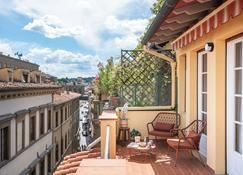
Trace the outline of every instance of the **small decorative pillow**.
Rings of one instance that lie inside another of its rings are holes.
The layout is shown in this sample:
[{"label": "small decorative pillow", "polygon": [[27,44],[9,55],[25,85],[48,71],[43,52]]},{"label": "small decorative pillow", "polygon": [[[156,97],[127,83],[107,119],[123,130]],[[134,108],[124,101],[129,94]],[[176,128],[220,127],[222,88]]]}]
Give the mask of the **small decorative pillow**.
[{"label": "small decorative pillow", "polygon": [[158,122],[154,125],[154,129],[158,131],[164,131],[168,132],[172,129],[174,128],[174,124],[165,123],[159,122]]},{"label": "small decorative pillow", "polygon": [[187,140],[193,144],[195,144],[195,145],[198,149],[200,140],[200,135],[194,131],[190,131],[187,137],[185,138],[189,139]]}]

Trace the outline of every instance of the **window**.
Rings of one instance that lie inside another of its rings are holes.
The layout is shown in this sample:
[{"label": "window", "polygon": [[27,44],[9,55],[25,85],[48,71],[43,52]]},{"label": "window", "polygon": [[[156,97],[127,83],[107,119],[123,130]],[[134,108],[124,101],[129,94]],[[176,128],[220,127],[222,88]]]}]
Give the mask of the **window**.
[{"label": "window", "polygon": [[57,143],[56,142],[55,155],[55,159],[57,163],[59,159],[59,147]]},{"label": "window", "polygon": [[28,83],[28,74],[23,74],[23,82]]},{"label": "window", "polygon": [[67,143],[69,143],[69,131],[68,129],[67,136]]},{"label": "window", "polygon": [[58,126],[58,112],[57,110],[55,116],[56,122],[55,123],[57,128]]},{"label": "window", "polygon": [[63,122],[63,108],[61,108],[61,125]]},{"label": "window", "polygon": [[40,80],[41,80],[39,75],[36,75],[36,83],[41,83]]},{"label": "window", "polygon": [[47,164],[48,168],[47,166],[48,173],[51,173],[51,152],[49,152],[47,156],[48,156],[47,158],[47,162],[48,162]]},{"label": "window", "polygon": [[64,142],[63,144],[63,138],[61,138],[61,155],[63,155],[63,146]]},{"label": "window", "polygon": [[36,116],[32,116],[30,119],[30,128],[29,126],[30,134],[30,142],[33,142],[35,140],[36,130],[35,132],[36,124]]},{"label": "window", "polygon": [[26,147],[25,146],[25,122],[26,121],[22,120],[22,148]]},{"label": "window", "polygon": [[9,82],[13,82],[13,72],[9,71],[8,72],[8,80]]},{"label": "window", "polygon": [[44,157],[40,162],[40,175],[44,175],[45,174],[44,169],[45,171],[45,163],[44,159],[45,161]]},{"label": "window", "polygon": [[47,126],[49,131],[51,128],[51,110],[48,110],[48,125]]},{"label": "window", "polygon": [[5,128],[0,128],[0,163],[5,161],[9,159],[9,153],[10,149],[9,151],[10,142],[9,127],[3,127]]},{"label": "window", "polygon": [[67,147],[67,134],[65,134],[65,150]]},{"label": "window", "polygon": [[17,151],[19,151],[23,149],[25,145],[25,124],[24,120],[20,120],[22,121],[17,122],[17,137],[16,135],[17,141]]},{"label": "window", "polygon": [[68,116],[67,111],[67,107],[65,107],[65,120],[67,120],[67,114]]},{"label": "window", "polygon": [[40,116],[40,136],[44,134],[44,124],[45,120],[44,117],[44,113],[41,113]]},{"label": "window", "polygon": [[[207,121],[207,53],[205,52],[200,52],[198,55],[198,118],[199,120],[203,120]],[[204,134],[206,134],[206,130],[205,128]]]},{"label": "window", "polygon": [[69,134],[68,138],[69,136],[69,143],[71,140],[71,133],[72,132],[68,131],[68,136]]}]

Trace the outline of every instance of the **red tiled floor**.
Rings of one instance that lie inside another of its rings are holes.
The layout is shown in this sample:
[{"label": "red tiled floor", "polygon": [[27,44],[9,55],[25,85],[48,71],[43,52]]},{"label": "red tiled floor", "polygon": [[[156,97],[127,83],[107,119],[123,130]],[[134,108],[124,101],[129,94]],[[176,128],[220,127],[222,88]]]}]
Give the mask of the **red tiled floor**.
[{"label": "red tiled floor", "polygon": [[151,164],[153,170],[156,175],[214,175],[213,171],[209,168],[204,166],[203,165],[199,160],[187,152],[181,152],[180,155],[178,162],[177,160],[177,165],[175,168],[174,163],[175,154],[176,153],[171,150],[170,150],[168,155],[167,147],[165,143],[159,142],[161,143],[156,143],[157,147],[152,156],[147,157],[146,161],[143,155],[138,155],[130,157],[130,153],[128,149],[125,147],[117,146],[117,154],[119,158],[123,158],[128,159],[129,162],[134,162],[144,164]]}]

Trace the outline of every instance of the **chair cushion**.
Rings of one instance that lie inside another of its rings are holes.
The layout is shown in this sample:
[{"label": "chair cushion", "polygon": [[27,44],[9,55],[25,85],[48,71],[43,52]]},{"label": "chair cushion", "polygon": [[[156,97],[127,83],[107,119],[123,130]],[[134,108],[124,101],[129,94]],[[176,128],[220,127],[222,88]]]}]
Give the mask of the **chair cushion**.
[{"label": "chair cushion", "polygon": [[152,130],[154,131],[151,131],[150,130],[149,135],[157,136],[167,138],[174,136],[169,132],[164,131]]},{"label": "chair cushion", "polygon": [[194,149],[193,145],[192,145],[188,142],[186,140],[182,140],[181,138],[180,143],[178,148],[178,145],[179,139],[167,139],[167,144],[171,147],[175,149]]},{"label": "chair cushion", "polygon": [[161,131],[165,131],[169,132],[170,130],[174,128],[174,124],[164,123],[160,122],[156,122],[154,126],[154,130]]},{"label": "chair cushion", "polygon": [[195,145],[198,149],[200,140],[200,135],[194,131],[190,131],[187,137],[186,137],[189,142],[191,142],[191,144],[195,144]]}]

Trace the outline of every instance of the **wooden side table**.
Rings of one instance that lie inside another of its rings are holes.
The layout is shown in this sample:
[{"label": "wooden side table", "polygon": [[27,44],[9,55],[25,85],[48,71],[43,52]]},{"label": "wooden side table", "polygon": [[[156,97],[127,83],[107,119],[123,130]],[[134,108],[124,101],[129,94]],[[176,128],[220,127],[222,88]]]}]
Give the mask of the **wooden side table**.
[{"label": "wooden side table", "polygon": [[[130,128],[128,127],[120,127],[118,133],[117,141],[121,143],[121,145],[125,146],[123,145],[125,145],[127,140],[130,141]],[[122,134],[122,139],[121,137]]]}]

